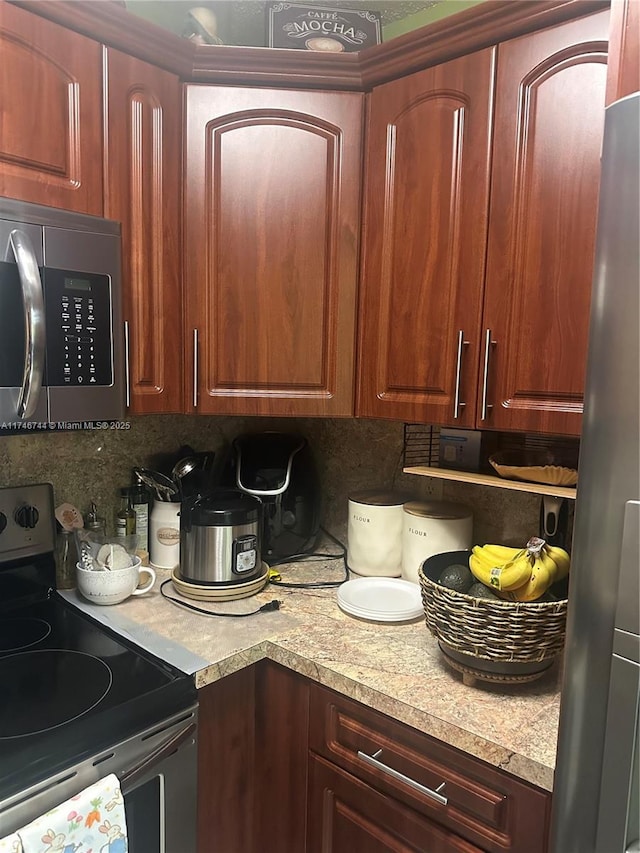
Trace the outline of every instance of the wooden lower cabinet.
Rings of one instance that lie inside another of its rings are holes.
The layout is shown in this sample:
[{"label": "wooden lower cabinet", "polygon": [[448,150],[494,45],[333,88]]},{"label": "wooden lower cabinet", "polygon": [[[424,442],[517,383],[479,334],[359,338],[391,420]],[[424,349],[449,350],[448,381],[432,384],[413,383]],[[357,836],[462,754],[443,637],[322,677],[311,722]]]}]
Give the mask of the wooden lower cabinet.
[{"label": "wooden lower cabinet", "polygon": [[[546,850],[551,795],[514,778],[500,770],[329,689],[313,684],[311,688],[309,745],[312,752],[359,781],[355,788],[359,791],[363,783],[408,809],[453,838],[468,842],[467,846],[451,846],[451,850],[483,850],[490,853],[542,853]],[[325,849],[352,853],[353,848],[333,846]],[[326,797],[321,804],[324,810],[334,808]],[[343,792],[347,781],[342,779],[339,790]],[[314,800],[316,809],[320,802],[317,793]],[[399,850],[422,849],[399,846]],[[447,801],[434,799],[434,792]],[[363,787],[367,803],[372,802]],[[357,798],[355,789],[349,797]]]},{"label": "wooden lower cabinet", "polygon": [[[200,690],[199,747],[198,853],[374,853],[410,851],[436,853],[546,853],[551,795],[439,741],[276,664],[264,661],[227,677]],[[436,801],[429,792],[439,787],[447,802]],[[377,764],[366,759],[377,754]]]},{"label": "wooden lower cabinet", "polygon": [[393,853],[424,853],[481,853],[481,849],[440,826],[322,759],[310,754],[309,799],[309,820],[306,853]]},{"label": "wooden lower cabinet", "polygon": [[262,662],[200,689],[199,695],[198,853],[303,853],[305,849],[309,687],[307,680],[287,669],[268,662]]}]

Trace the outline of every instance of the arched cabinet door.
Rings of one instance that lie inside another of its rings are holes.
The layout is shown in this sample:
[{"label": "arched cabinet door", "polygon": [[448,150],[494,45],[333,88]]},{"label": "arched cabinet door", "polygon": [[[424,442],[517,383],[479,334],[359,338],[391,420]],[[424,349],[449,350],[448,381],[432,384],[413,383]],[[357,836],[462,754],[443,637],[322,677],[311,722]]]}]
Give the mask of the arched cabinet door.
[{"label": "arched cabinet door", "polygon": [[494,145],[483,336],[485,341],[481,374],[486,379],[478,403],[478,428],[579,435],[581,427],[599,184],[607,66],[608,10],[499,45]]},{"label": "arched cabinet door", "polygon": [[101,48],[98,43],[3,1],[0,11],[0,195],[59,208],[98,215],[103,213],[102,160]]},{"label": "arched cabinet door", "polygon": [[177,76],[110,48],[105,48],[105,100],[107,125],[106,146],[105,215],[122,223],[123,279],[123,315],[128,331],[128,406],[131,413],[163,413],[183,411],[182,309],[181,270],[181,139],[182,93],[180,80]]},{"label": "arched cabinet door", "polygon": [[185,288],[187,353],[193,369],[187,368],[187,410],[209,414],[352,416],[358,241],[362,95],[350,93],[252,89],[191,85],[187,87],[185,186]]},{"label": "arched cabinet door", "polygon": [[362,280],[359,309],[359,373],[357,415],[463,426],[474,425],[476,398],[489,193],[492,103],[495,51],[493,47],[380,86],[370,96],[367,133]]}]

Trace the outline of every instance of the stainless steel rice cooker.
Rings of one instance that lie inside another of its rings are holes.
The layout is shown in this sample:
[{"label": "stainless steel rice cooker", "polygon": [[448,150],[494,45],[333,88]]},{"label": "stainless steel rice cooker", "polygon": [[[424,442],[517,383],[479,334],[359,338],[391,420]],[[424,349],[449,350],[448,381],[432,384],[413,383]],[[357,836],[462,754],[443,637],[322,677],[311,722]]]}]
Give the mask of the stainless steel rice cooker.
[{"label": "stainless steel rice cooker", "polygon": [[234,489],[217,489],[203,496],[197,496],[183,501],[180,518],[180,576],[185,581],[200,584],[241,584],[255,579],[263,574],[261,551],[262,503],[259,498]]}]

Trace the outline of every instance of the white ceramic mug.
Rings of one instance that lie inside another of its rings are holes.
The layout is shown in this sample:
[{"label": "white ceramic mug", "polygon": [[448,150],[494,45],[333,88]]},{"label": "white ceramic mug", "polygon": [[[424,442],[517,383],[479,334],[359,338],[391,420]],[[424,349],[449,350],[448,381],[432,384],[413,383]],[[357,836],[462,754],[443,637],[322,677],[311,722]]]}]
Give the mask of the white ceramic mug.
[{"label": "white ceramic mug", "polygon": [[[125,568],[100,571],[84,569],[80,563],[76,563],[77,586],[82,595],[92,603],[103,605],[110,605],[120,603],[132,595],[141,595],[151,590],[156,581],[156,573],[151,567],[141,566],[141,559],[135,556],[133,565]],[[139,586],[140,577],[143,573],[149,574],[149,579],[143,586]]]}]

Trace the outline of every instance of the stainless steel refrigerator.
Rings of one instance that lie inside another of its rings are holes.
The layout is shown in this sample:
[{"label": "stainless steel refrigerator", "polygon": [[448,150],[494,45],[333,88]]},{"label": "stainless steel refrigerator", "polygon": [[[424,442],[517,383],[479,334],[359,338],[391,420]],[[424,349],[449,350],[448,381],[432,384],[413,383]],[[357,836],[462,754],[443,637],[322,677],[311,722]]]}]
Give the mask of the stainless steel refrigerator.
[{"label": "stainless steel refrigerator", "polygon": [[592,301],[587,380],[572,552],[572,566],[551,837],[552,853],[622,853],[639,850],[638,723],[639,674],[640,470],[640,281],[639,162],[640,92],[616,102],[607,108],[603,146],[601,190]]}]

